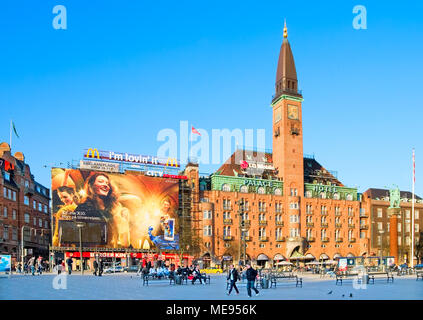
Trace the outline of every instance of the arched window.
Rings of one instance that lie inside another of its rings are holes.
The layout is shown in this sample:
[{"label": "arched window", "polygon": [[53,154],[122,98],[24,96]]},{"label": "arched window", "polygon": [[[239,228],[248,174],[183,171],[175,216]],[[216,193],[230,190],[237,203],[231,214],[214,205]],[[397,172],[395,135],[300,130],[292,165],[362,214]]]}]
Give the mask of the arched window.
[{"label": "arched window", "polygon": [[280,188],[275,188],[274,193],[274,194],[278,196],[282,195],[282,192]]},{"label": "arched window", "polygon": [[248,193],[248,186],[244,185],[243,184],[240,188],[240,192],[243,193]]},{"label": "arched window", "polygon": [[260,194],[265,194],[265,188],[264,187],[260,187],[257,189],[257,193]]},{"label": "arched window", "polygon": [[333,195],[333,199],[338,200],[340,199],[340,197],[339,193],[334,193]]},{"label": "arched window", "polygon": [[351,201],[353,200],[353,198],[352,194],[349,193],[348,195],[347,193],[346,200]]},{"label": "arched window", "polygon": [[320,195],[321,200],[322,199],[326,199],[326,192],[321,192]]},{"label": "arched window", "polygon": [[311,198],[312,196],[312,191],[309,190],[305,192],[305,197],[307,198]]},{"label": "arched window", "polygon": [[231,189],[229,184],[223,184],[222,187],[222,191],[230,192],[231,190],[229,189]]}]

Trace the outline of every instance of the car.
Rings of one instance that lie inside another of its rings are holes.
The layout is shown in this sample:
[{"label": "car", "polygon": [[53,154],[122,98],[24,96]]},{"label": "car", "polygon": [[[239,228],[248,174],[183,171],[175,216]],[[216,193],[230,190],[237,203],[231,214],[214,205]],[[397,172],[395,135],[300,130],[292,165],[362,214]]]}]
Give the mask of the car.
[{"label": "car", "polygon": [[128,266],[124,268],[124,272],[138,272],[139,268],[139,266],[135,265],[130,265],[132,266]]},{"label": "car", "polygon": [[104,269],[104,273],[112,273],[123,272],[123,267],[118,265],[114,267],[111,267]]},{"label": "car", "polygon": [[201,273],[210,273],[219,274],[223,273],[223,271],[220,267],[216,266],[215,267],[211,267],[203,269],[200,270]]}]

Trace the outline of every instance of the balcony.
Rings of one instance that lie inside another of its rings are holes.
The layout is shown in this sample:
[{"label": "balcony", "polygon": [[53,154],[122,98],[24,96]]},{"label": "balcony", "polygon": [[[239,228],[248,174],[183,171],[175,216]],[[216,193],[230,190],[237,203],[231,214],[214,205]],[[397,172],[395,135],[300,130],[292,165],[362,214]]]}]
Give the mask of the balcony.
[{"label": "balcony", "polygon": [[230,235],[224,235],[223,238],[225,241],[229,241],[233,239],[234,238]]},{"label": "balcony", "polygon": [[243,222],[245,226],[250,226],[251,225],[251,221],[249,220],[241,220],[241,224]]},{"label": "balcony", "polygon": [[306,226],[310,228],[314,227],[314,223],[312,222],[308,222],[307,221]]},{"label": "balcony", "polygon": [[325,237],[324,239],[323,237],[321,241],[324,242],[329,242],[329,238]]},{"label": "balcony", "polygon": [[265,220],[259,220],[259,226],[267,226],[267,221]]},{"label": "balcony", "polygon": [[306,211],[307,216],[308,215],[312,215],[314,213],[311,211]]},{"label": "balcony", "polygon": [[263,242],[267,242],[268,241],[268,237],[266,236],[261,236],[263,237],[259,237],[259,241]]},{"label": "balcony", "polygon": [[335,241],[338,243],[343,242],[343,238],[337,238]]},{"label": "balcony", "polygon": [[340,212],[335,211],[335,216],[340,216],[343,214]]},{"label": "balcony", "polygon": [[282,221],[275,221],[275,225],[278,226],[282,226],[283,227],[284,226],[284,222]]},{"label": "balcony", "polygon": [[307,238],[307,241],[310,242],[314,242],[315,240],[315,238],[314,237],[311,237]]},{"label": "balcony", "polygon": [[321,227],[323,228],[327,228],[328,227],[328,223],[321,223]]},{"label": "balcony", "polygon": [[233,224],[233,220],[229,218],[228,219],[224,219],[223,221],[224,225],[232,225]]},{"label": "balcony", "polygon": [[327,216],[328,214],[328,212],[326,211],[324,211],[322,212],[321,213],[322,216]]},{"label": "balcony", "polygon": [[335,228],[342,228],[342,224],[340,223],[335,223]]},{"label": "balcony", "polygon": [[349,240],[350,243],[355,243],[356,242],[356,238],[352,238],[350,239]]},{"label": "balcony", "polygon": [[251,237],[250,236],[246,236],[241,238],[243,239],[241,240],[250,241],[251,241]]},{"label": "balcony", "polygon": [[278,237],[274,240],[277,242],[284,242],[285,241],[285,237]]},{"label": "balcony", "polygon": [[360,229],[363,230],[367,230],[368,229],[368,225],[360,225]]},{"label": "balcony", "polygon": [[355,224],[348,224],[348,228],[352,228],[351,229],[355,228]]}]

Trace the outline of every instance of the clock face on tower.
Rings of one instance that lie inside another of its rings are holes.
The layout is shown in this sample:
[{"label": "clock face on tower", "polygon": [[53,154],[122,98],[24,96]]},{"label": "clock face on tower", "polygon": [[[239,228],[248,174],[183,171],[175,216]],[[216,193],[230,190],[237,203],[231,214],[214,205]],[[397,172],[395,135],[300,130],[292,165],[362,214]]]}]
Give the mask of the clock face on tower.
[{"label": "clock face on tower", "polygon": [[294,105],[288,105],[287,112],[288,110],[288,117],[289,119],[298,120],[298,107]]}]

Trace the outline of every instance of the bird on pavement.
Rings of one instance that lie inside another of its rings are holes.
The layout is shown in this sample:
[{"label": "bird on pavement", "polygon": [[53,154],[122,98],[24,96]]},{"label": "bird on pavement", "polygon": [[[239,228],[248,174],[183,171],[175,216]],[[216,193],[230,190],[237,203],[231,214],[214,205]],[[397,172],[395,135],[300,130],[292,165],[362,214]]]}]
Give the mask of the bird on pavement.
[{"label": "bird on pavement", "polygon": [[350,293],[349,297],[353,297],[353,295],[354,294]]},{"label": "bird on pavement", "polygon": [[328,294],[332,294],[333,291],[332,290],[328,292]]}]

